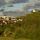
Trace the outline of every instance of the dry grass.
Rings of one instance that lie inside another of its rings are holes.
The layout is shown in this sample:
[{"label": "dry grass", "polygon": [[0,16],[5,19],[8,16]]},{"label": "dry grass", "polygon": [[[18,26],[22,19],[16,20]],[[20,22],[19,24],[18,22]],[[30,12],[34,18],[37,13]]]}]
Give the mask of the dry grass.
[{"label": "dry grass", "polygon": [[29,39],[22,38],[16,39],[9,37],[0,37],[0,40],[31,40]]}]

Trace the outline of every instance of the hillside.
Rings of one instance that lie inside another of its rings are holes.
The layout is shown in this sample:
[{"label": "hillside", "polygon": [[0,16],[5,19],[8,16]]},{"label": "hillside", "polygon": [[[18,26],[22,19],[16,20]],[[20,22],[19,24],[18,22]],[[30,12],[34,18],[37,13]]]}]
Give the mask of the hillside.
[{"label": "hillside", "polygon": [[18,19],[22,19],[22,21],[18,21],[18,22],[11,24],[11,23],[4,25],[6,24],[0,25],[0,37],[11,37],[15,39],[21,38],[34,40],[40,40],[40,12],[36,12],[34,13],[28,14],[24,16],[18,17],[16,17],[17,21]]}]

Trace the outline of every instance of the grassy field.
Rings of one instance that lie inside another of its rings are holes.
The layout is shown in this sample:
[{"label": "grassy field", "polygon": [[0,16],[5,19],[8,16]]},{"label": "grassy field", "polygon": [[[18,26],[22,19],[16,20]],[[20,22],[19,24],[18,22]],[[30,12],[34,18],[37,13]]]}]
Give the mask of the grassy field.
[{"label": "grassy field", "polygon": [[1,26],[0,24],[0,40],[40,40],[40,12],[36,12],[34,13],[28,14],[24,16],[18,17],[15,18],[19,19],[19,18],[23,19],[22,22],[19,21],[14,24],[10,24],[4,25]]},{"label": "grassy field", "polygon": [[29,39],[22,38],[16,39],[9,37],[0,37],[0,40],[31,40]]}]

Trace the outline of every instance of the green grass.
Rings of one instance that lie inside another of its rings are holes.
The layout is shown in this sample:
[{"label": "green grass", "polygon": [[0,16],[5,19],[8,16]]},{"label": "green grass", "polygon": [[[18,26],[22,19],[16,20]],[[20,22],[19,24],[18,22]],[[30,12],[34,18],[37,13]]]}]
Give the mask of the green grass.
[{"label": "green grass", "polygon": [[[20,17],[17,17],[17,19],[22,18],[23,20],[21,23],[20,21],[16,23],[11,25],[12,24],[8,24],[6,25],[0,26],[0,31],[1,35],[0,36],[0,40],[2,39],[3,40],[3,39],[6,40],[40,40],[40,12],[36,12],[34,13],[28,14],[24,16]],[[7,35],[5,38],[4,35]],[[10,34],[11,31],[12,34]]]},{"label": "green grass", "polygon": [[0,37],[0,40],[31,40],[29,39],[22,38],[16,39],[15,39],[11,37]]}]

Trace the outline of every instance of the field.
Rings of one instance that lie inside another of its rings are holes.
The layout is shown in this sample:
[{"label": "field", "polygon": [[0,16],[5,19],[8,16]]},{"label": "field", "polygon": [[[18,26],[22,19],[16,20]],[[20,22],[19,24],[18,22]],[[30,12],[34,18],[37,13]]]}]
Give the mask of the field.
[{"label": "field", "polygon": [[[11,22],[7,23],[9,24],[4,24],[0,25],[0,40],[40,40],[40,12],[37,12],[33,13],[33,12],[30,14],[28,14],[24,16],[18,17],[16,17],[17,21],[18,22],[15,22],[11,24]],[[20,21],[18,21],[19,19],[23,19]]]},{"label": "field", "polygon": [[26,39],[22,38],[16,39],[9,37],[0,37],[0,40],[29,40],[31,39]]}]

